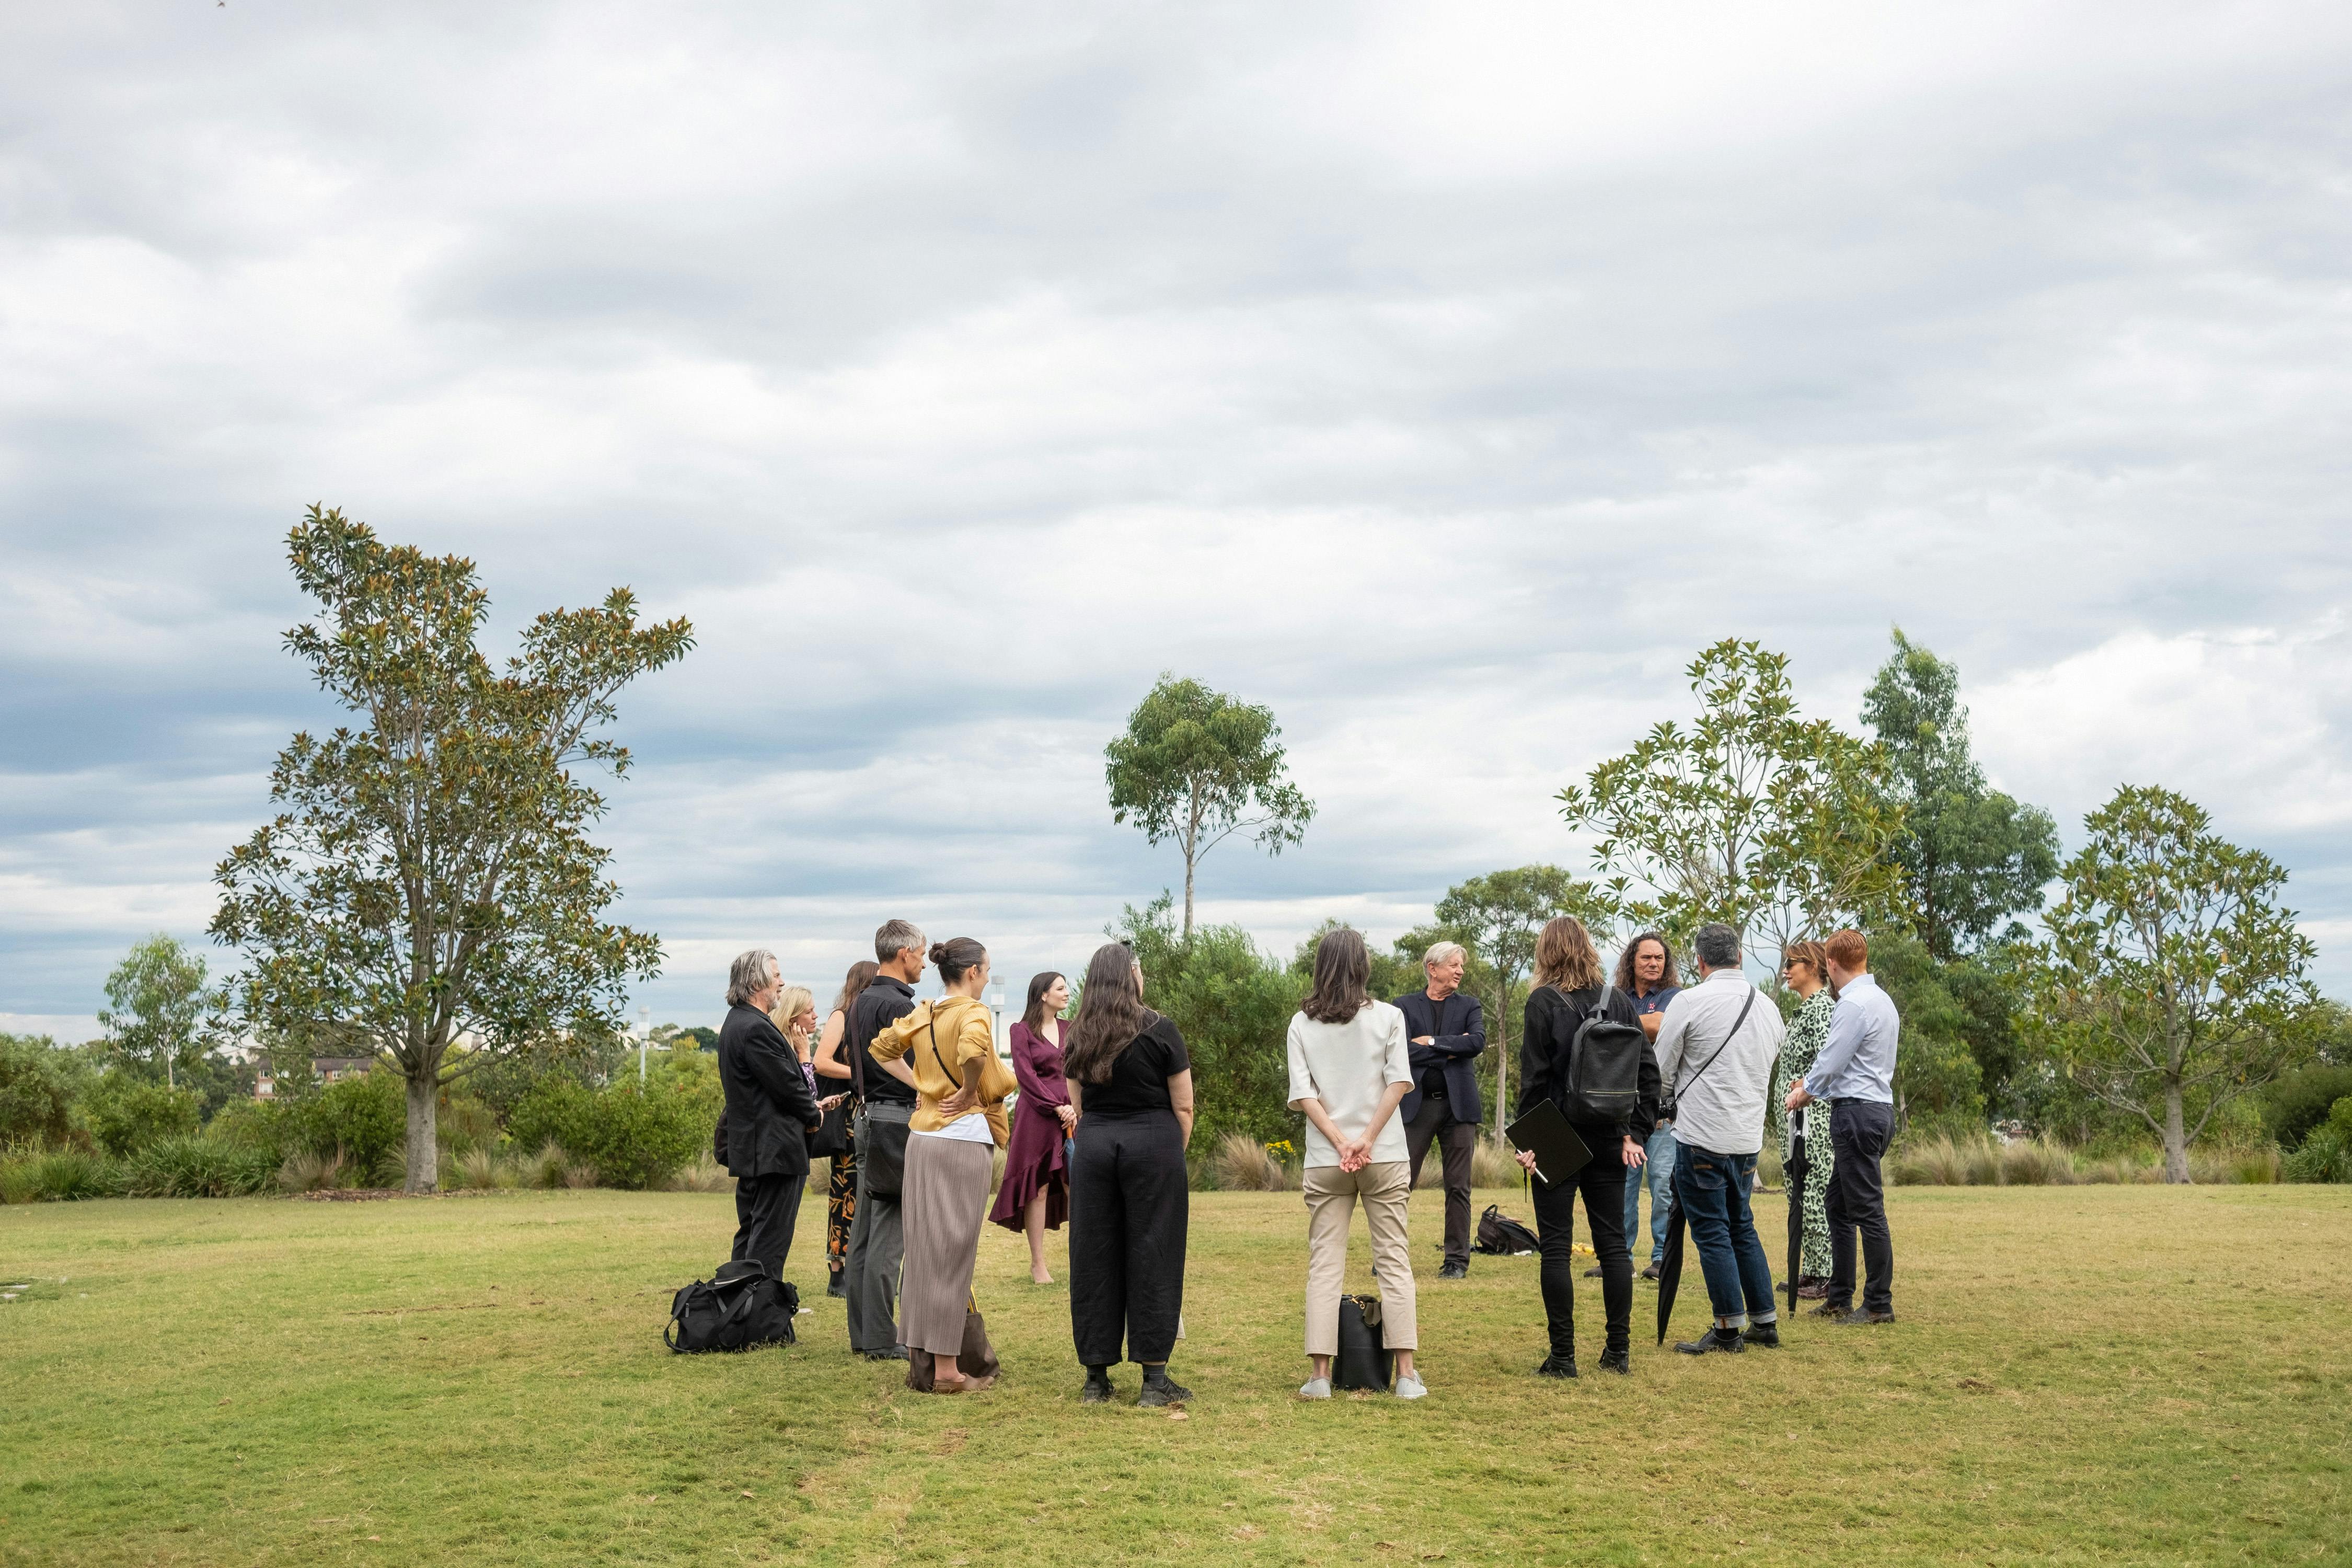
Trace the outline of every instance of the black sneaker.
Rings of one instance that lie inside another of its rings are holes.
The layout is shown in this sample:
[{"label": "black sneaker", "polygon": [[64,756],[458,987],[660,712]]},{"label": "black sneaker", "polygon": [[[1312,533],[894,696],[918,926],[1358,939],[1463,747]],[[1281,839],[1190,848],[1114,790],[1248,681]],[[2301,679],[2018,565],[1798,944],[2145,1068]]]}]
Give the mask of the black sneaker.
[{"label": "black sneaker", "polygon": [[1661,1262],[1654,1260],[1639,1272],[1639,1279],[1654,1283],[1660,1279],[1662,1272]]},{"label": "black sneaker", "polygon": [[1717,1329],[1711,1331],[1695,1342],[1677,1342],[1674,1347],[1677,1352],[1695,1356],[1716,1352],[1740,1353],[1745,1348],[1738,1331]]},{"label": "black sneaker", "polygon": [[1465,1279],[1467,1271],[1466,1263],[1450,1263],[1444,1266],[1441,1270],[1440,1278],[1444,1279],[1455,1280]]},{"label": "black sneaker", "polygon": [[1884,1323],[1893,1323],[1895,1320],[1895,1315],[1891,1310],[1876,1310],[1866,1309],[1858,1309],[1840,1314],[1836,1321],[1843,1326],[1864,1326]]},{"label": "black sneaker", "polygon": [[1577,1363],[1573,1355],[1562,1355],[1554,1352],[1535,1369],[1537,1376],[1566,1380],[1578,1379],[1580,1374]]},{"label": "black sneaker", "polygon": [[1780,1348],[1780,1342],[1776,1323],[1750,1324],[1741,1335],[1742,1342],[1748,1345],[1762,1348]]},{"label": "black sneaker", "polygon": [[895,1345],[885,1351],[861,1352],[868,1361],[884,1362],[905,1362],[910,1359],[908,1350],[902,1345]]},{"label": "black sneaker", "polygon": [[1621,1348],[1613,1350],[1604,1350],[1599,1360],[1599,1365],[1604,1371],[1630,1377],[1630,1358],[1628,1350]]},{"label": "black sneaker", "polygon": [[1156,1374],[1148,1373],[1137,1403],[1140,1407],[1154,1408],[1186,1403],[1193,1397],[1191,1391],[1169,1379],[1163,1371]]},{"label": "black sneaker", "polygon": [[1604,1270],[1598,1264],[1585,1271],[1584,1278],[1591,1279],[1603,1278]]},{"label": "black sneaker", "polygon": [[1079,1398],[1082,1405],[1102,1405],[1109,1403],[1114,1394],[1113,1386],[1107,1376],[1098,1378],[1091,1375],[1083,1384]]}]

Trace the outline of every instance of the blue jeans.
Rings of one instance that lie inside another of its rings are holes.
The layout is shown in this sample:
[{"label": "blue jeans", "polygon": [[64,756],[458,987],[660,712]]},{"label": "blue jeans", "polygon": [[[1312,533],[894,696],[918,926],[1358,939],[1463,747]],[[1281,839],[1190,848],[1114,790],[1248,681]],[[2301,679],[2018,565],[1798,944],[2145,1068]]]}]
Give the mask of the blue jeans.
[{"label": "blue jeans", "polygon": [[[1663,1258],[1672,1197],[1672,1182],[1676,1164],[1676,1145],[1671,1126],[1656,1128],[1646,1142],[1646,1184],[1651,1194],[1653,1246],[1651,1262],[1656,1262]],[[1643,1173],[1627,1172],[1623,1231],[1630,1254],[1638,1251],[1640,1195],[1645,1183]]]},{"label": "blue jeans", "polygon": [[1748,1201],[1757,1158],[1756,1154],[1724,1155],[1685,1144],[1678,1149],[1673,1187],[1687,1222],[1691,1242],[1698,1252],[1714,1314],[1718,1326],[1738,1327],[1745,1321],[1769,1322],[1777,1321],[1777,1300],[1769,1264],[1753,1222]]}]

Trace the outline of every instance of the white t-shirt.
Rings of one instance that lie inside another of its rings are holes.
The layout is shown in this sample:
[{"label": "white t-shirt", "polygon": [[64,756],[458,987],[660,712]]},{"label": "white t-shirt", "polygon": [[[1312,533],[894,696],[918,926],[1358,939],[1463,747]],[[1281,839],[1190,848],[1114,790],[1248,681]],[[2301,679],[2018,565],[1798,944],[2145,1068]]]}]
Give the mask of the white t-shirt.
[{"label": "white t-shirt", "polygon": [[[1289,1077],[1288,1100],[1294,1104],[1304,1099],[1319,1099],[1335,1126],[1350,1138],[1362,1136],[1389,1085],[1412,1082],[1404,1015],[1391,1004],[1374,1000],[1346,1024],[1319,1023],[1297,1013],[1289,1024],[1286,1045]],[[1373,1163],[1405,1161],[1410,1155],[1402,1119],[1392,1112],[1376,1138],[1370,1156]],[[1306,1129],[1307,1167],[1338,1166],[1340,1158],[1328,1139],[1310,1121]]]},{"label": "white t-shirt", "polygon": [[909,1135],[981,1143],[994,1144],[994,1136],[986,1117],[976,1110],[966,1113],[936,1131],[911,1131]]}]

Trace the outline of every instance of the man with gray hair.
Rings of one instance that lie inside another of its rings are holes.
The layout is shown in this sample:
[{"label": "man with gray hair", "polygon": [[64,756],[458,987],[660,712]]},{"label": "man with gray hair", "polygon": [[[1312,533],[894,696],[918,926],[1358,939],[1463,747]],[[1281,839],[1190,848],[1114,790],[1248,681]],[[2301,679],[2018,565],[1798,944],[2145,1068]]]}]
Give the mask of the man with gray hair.
[{"label": "man with gray hair", "polygon": [[1441,1279],[1465,1279],[1471,1237],[1473,1157],[1482,1110],[1474,1064],[1486,1047],[1481,1003],[1475,995],[1458,994],[1468,955],[1461,944],[1448,941],[1433,944],[1424,956],[1425,988],[1392,999],[1405,1016],[1410,1068],[1415,1077],[1397,1112],[1405,1128],[1412,1184],[1416,1184],[1432,1142],[1441,1143],[1445,1202],[1444,1246]]},{"label": "man with gray hair", "polygon": [[1778,1345],[1778,1304],[1767,1256],[1755,1227],[1748,1202],[1765,1124],[1766,1100],[1785,1033],[1780,1012],[1742,973],[1739,933],[1719,921],[1701,927],[1694,941],[1702,983],[1685,989],[1668,1005],[1658,1031],[1655,1051],[1661,1077],[1676,1106],[1674,1192],[1701,1262],[1714,1315],[1711,1331],[1675,1348],[1691,1355]]},{"label": "man with gray hair", "polygon": [[875,948],[879,972],[848,1008],[843,1042],[857,1107],[854,1137],[859,1158],[850,1235],[842,1276],[851,1351],[875,1360],[906,1360],[908,1352],[898,1341],[895,1304],[903,1256],[903,1224],[900,1203],[906,1149],[917,1097],[912,1089],[877,1068],[868,1050],[884,1027],[915,1010],[913,986],[920,978],[927,960],[927,941],[922,931],[905,920],[890,920],[876,931]]},{"label": "man with gray hair", "polygon": [[733,960],[726,998],[730,1008],[719,1032],[717,1057],[725,1103],[723,1127],[727,1168],[735,1177],[739,1226],[730,1257],[759,1261],[771,1279],[779,1279],[791,1246],[809,1168],[805,1132],[822,1119],[795,1053],[768,1016],[782,986],[777,959],[768,950],[750,950]]}]

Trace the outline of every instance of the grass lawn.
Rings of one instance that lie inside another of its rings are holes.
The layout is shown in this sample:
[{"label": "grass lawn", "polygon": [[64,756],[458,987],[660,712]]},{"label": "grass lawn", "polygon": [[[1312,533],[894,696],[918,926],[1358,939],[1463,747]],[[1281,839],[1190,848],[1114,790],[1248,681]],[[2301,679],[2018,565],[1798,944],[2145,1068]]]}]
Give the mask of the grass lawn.
[{"label": "grass lawn", "polygon": [[[2352,1190],[2342,1187],[1897,1189],[1898,1326],[1847,1331],[1800,1321],[1783,1352],[1692,1362],[1647,1348],[1654,1290],[1638,1285],[1633,1379],[1599,1376],[1599,1281],[1580,1282],[1581,1383],[1544,1383],[1534,1259],[1476,1259],[1465,1284],[1434,1279],[1437,1196],[1415,1194],[1426,1402],[1364,1396],[1297,1404],[1305,1214],[1296,1194],[1195,1194],[1181,1376],[1198,1394],[1187,1415],[1079,1407],[1063,1286],[1032,1287],[1019,1238],[988,1227],[979,1289],[1008,1377],[984,1396],[929,1398],[846,1352],[840,1304],[817,1297],[798,1346],[737,1356],[672,1358],[658,1341],[672,1290],[722,1257],[733,1221],[728,1195],[557,1192],[364,1203],[115,1201],[0,1208],[0,1285],[35,1284],[0,1310],[0,1563],[1652,1563],[2346,1562],[2351,1554]],[[822,1286],[820,1207],[802,1216],[796,1278]],[[1696,1328],[1706,1308],[1694,1266],[1676,1322]],[[1360,1220],[1351,1288],[1367,1288]]]}]

